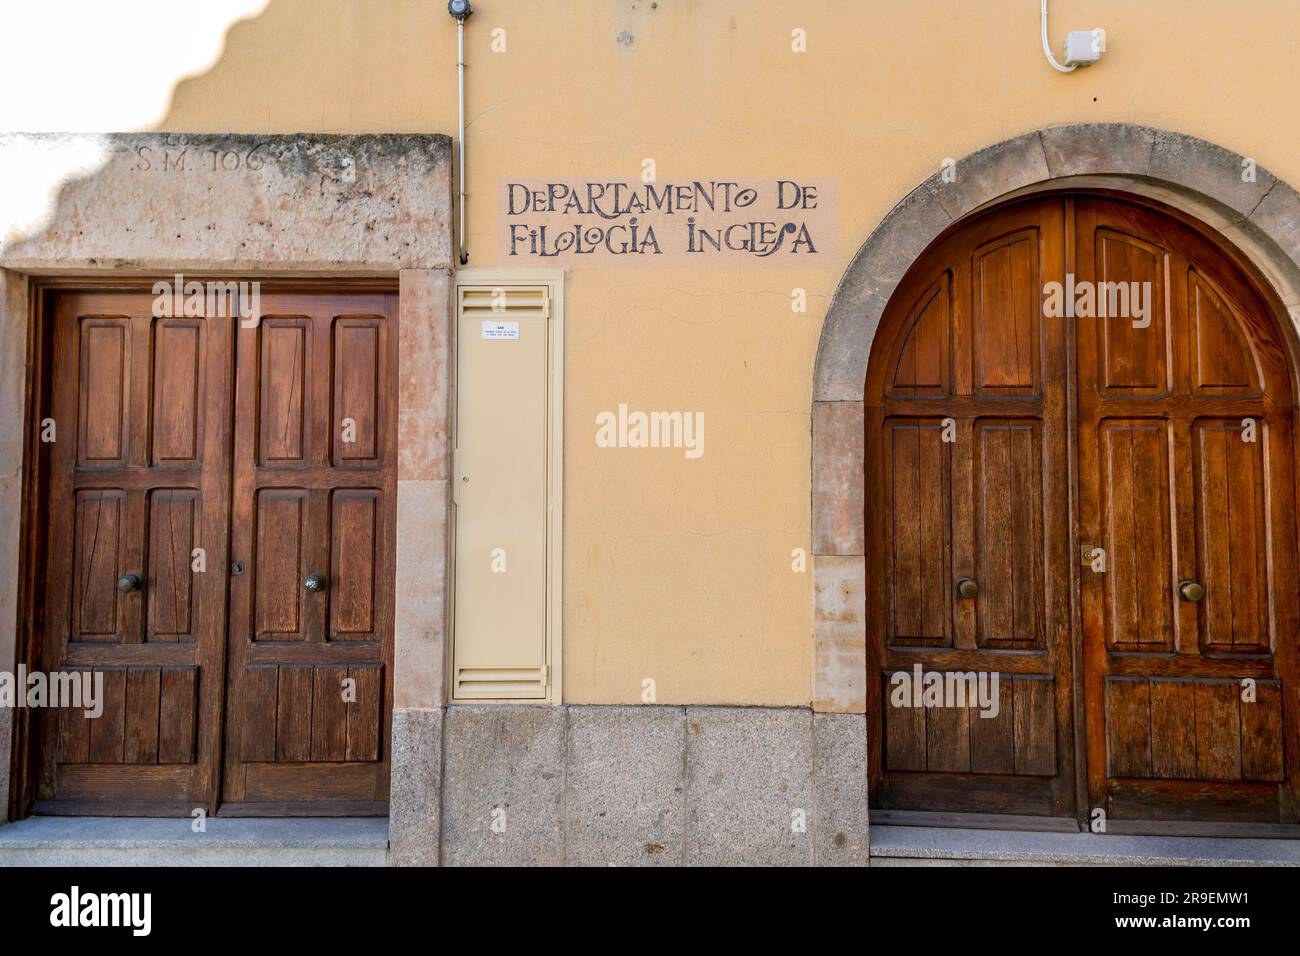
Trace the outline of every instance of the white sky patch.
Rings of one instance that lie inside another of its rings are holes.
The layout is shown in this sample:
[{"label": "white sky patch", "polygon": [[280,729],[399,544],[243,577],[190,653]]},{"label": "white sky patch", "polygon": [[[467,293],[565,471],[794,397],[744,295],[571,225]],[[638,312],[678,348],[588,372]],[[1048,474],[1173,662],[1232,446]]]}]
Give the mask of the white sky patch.
[{"label": "white sky patch", "polygon": [[107,157],[107,147],[104,137],[89,134],[52,138],[38,138],[0,134],[0,245],[38,233],[54,208],[58,192],[65,181],[92,173],[102,166]]},{"label": "white sky patch", "polygon": [[270,0],[112,0],[42,0],[38,3],[6,3],[4,29],[0,31],[0,85],[9,92],[0,99],[0,131],[116,132],[149,129],[163,118],[178,80],[205,72],[219,59],[229,28],[238,20],[259,15]]},{"label": "white sky patch", "polygon": [[[93,172],[106,158],[106,147],[98,133],[148,130],[163,120],[177,82],[208,71],[222,55],[228,30],[239,20],[260,15],[270,0],[203,0],[197,3],[174,0],[46,0],[5,6],[5,27],[0,32],[0,87],[11,92],[0,98],[0,244],[38,233],[51,211],[62,183]],[[52,132],[86,134],[40,140],[3,134]]]}]

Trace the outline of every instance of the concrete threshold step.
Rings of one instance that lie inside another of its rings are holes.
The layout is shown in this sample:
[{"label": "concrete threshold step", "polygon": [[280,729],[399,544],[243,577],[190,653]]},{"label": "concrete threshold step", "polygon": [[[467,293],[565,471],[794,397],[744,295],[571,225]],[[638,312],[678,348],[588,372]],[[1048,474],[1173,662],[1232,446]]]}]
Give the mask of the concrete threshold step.
[{"label": "concrete threshold step", "polygon": [[871,866],[929,865],[934,866],[1034,865],[1205,866],[1228,865],[1269,866],[1300,866],[1300,840],[1113,835],[883,825],[870,827]]},{"label": "concrete threshold step", "polygon": [[193,833],[191,819],[84,817],[49,817],[33,817],[0,827],[0,866],[385,866],[388,843],[388,820],[384,818],[239,819],[208,818],[204,833]]}]

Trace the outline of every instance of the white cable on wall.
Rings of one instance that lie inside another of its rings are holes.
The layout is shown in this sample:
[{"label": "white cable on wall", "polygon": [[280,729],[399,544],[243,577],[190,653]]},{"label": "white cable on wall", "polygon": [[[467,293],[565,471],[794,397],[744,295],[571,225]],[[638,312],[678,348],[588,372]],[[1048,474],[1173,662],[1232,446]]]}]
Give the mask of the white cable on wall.
[{"label": "white cable on wall", "polygon": [[1051,66],[1061,73],[1069,73],[1077,69],[1077,64],[1069,66],[1063,66],[1055,59],[1050,46],[1048,35],[1048,0],[1041,0],[1041,29],[1043,50]]}]

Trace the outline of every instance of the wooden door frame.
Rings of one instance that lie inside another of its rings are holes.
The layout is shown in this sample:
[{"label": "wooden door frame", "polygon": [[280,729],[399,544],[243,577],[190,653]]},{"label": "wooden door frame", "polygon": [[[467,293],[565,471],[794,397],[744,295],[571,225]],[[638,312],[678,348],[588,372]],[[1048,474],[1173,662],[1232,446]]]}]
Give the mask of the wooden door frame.
[{"label": "wooden door frame", "polygon": [[[49,413],[53,364],[52,337],[54,322],[52,303],[59,294],[81,292],[122,292],[151,293],[155,282],[173,282],[176,275],[159,273],[124,276],[81,275],[29,276],[27,304],[27,376],[23,413],[24,455],[22,487],[15,666],[39,664],[44,605],[39,585],[44,565],[50,466],[36,424]],[[187,271],[185,277],[205,281],[259,281],[266,292],[401,293],[397,277],[278,277],[273,274]],[[9,800],[11,819],[27,817],[35,801],[40,762],[40,742],[35,713],[29,708],[15,709]],[[225,693],[217,700],[214,771],[209,803],[203,808],[210,816],[219,813],[225,714]],[[219,686],[225,688],[228,632],[229,580],[224,590],[227,613],[220,656]],[[384,711],[388,725],[384,729],[391,739],[394,680],[385,681]],[[79,805],[72,810],[103,815],[133,815],[129,806],[116,813],[110,808],[89,808]],[[227,470],[233,470],[233,458],[227,448]],[[394,660],[387,663],[392,674]]]},{"label": "wooden door frame", "polygon": [[[1010,197],[982,207],[943,229],[913,261],[913,265],[955,232],[977,220],[1021,203],[1058,197],[1064,205],[1064,271],[1073,273],[1076,265],[1075,199],[1100,198],[1133,205],[1172,219],[1207,241],[1226,262],[1238,269],[1267,306],[1275,328],[1286,350],[1293,395],[1293,411],[1300,411],[1300,338],[1275,290],[1257,266],[1219,232],[1192,215],[1153,198],[1116,189],[1061,187]],[[1088,765],[1080,589],[1082,584],[1078,561],[1069,560],[1070,576],[1071,681],[1077,830],[1084,831],[1089,827]],[[1080,432],[1076,336],[1067,334],[1065,346],[1066,375],[1066,411],[1068,532],[1069,556],[1077,553],[1080,540],[1081,487],[1078,466]],[[1300,838],[1300,828],[1287,824],[1259,823],[1148,821],[1107,821],[1107,833],[1126,834]],[[995,814],[876,810],[877,822],[892,824],[967,826],[978,828],[1069,830],[1068,818],[1011,816]],[[874,769],[868,781],[878,781],[883,751],[882,728],[872,721],[878,719],[874,678],[882,666],[869,631],[865,634],[866,686],[866,721]],[[1291,491],[1293,507],[1300,503],[1300,431],[1293,428],[1291,456],[1295,464]],[[897,339],[898,329],[877,327],[867,359],[868,368],[877,348],[888,348]],[[862,500],[864,528],[872,527],[864,511],[873,503],[866,497]],[[1292,544],[1300,552],[1300,530]],[[870,473],[863,458],[864,475]],[[868,595],[873,583],[866,581]]]}]

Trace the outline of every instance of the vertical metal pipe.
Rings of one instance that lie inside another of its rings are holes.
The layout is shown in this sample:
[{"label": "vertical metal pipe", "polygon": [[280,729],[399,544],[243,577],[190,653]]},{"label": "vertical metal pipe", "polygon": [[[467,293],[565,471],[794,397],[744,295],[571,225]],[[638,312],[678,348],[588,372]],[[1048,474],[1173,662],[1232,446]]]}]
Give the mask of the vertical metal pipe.
[{"label": "vertical metal pipe", "polygon": [[459,112],[459,226],[459,263],[465,266],[470,259],[465,245],[466,197],[465,142],[465,73],[464,50],[464,19],[458,19],[458,90]]}]

